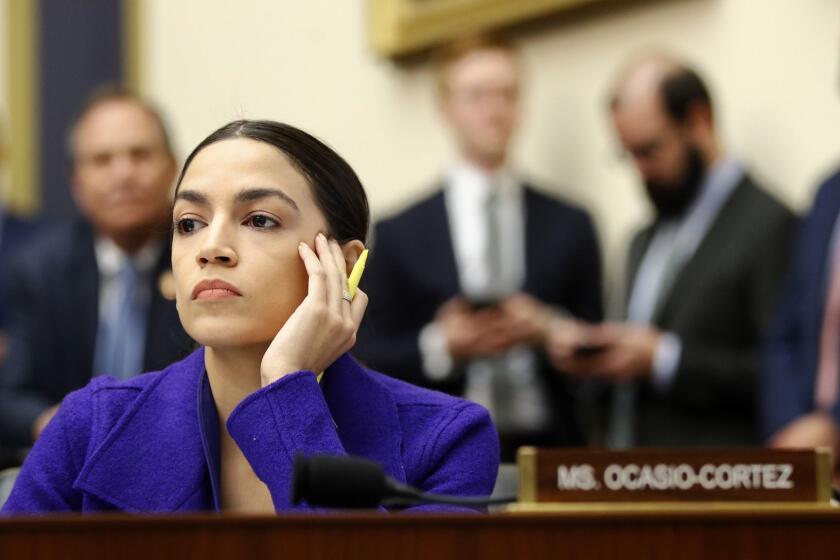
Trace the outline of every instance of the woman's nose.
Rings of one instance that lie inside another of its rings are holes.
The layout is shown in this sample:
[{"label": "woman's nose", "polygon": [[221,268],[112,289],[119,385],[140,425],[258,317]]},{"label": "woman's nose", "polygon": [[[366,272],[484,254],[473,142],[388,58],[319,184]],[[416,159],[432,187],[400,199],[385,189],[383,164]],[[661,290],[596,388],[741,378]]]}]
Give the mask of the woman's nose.
[{"label": "woman's nose", "polygon": [[201,248],[197,256],[197,261],[200,266],[203,267],[209,264],[216,264],[229,267],[237,265],[238,260],[237,253],[228,241],[223,239],[220,234],[211,234]]}]

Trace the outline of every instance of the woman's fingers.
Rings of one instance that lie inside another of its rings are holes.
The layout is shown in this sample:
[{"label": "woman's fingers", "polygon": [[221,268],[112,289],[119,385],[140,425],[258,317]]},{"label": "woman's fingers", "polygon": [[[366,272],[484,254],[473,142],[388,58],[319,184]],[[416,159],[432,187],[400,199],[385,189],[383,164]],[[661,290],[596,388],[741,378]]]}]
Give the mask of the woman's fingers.
[{"label": "woman's fingers", "polygon": [[330,246],[335,264],[343,284],[346,286],[347,277],[346,264],[340,245],[337,240],[331,240]]},{"label": "woman's fingers", "polygon": [[340,245],[335,240],[329,240],[322,234],[318,234],[315,241],[316,253],[303,243],[301,253],[310,276],[310,296],[318,301],[325,303],[327,311],[326,322],[321,322],[318,331],[327,338],[322,342],[335,346],[335,350],[341,352],[345,351],[354,344],[358,328],[368,303],[367,295],[358,289],[351,303],[342,298],[347,291],[347,276],[346,265]]},{"label": "woman's fingers", "polygon": [[313,250],[304,242],[299,243],[299,253],[304,263],[308,276],[308,296],[317,301],[325,301],[326,297],[325,272],[320,260]]},{"label": "woman's fingers", "polygon": [[344,299],[345,294],[349,294],[348,284],[347,280],[346,263],[340,246],[337,241],[333,240],[330,244],[335,264],[338,272],[340,283],[341,297],[340,306],[343,319],[348,322],[352,320],[350,309],[350,301]]},{"label": "woman's fingers", "polygon": [[323,234],[319,234],[316,238],[316,243],[318,250],[318,255],[325,272],[326,292],[326,303],[329,309],[334,312],[341,313],[341,293],[339,272],[336,267],[330,243]]}]

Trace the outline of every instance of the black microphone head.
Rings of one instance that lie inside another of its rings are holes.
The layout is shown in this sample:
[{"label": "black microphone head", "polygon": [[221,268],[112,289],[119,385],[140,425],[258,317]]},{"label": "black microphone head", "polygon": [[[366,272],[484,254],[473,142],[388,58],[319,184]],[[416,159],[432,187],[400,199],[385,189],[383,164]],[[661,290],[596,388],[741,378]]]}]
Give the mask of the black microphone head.
[{"label": "black microphone head", "polygon": [[295,459],[292,498],[293,505],[305,500],[311,506],[339,508],[376,508],[389,493],[386,476],[381,466],[375,462],[357,457],[325,455],[313,455],[307,458],[299,453]]}]

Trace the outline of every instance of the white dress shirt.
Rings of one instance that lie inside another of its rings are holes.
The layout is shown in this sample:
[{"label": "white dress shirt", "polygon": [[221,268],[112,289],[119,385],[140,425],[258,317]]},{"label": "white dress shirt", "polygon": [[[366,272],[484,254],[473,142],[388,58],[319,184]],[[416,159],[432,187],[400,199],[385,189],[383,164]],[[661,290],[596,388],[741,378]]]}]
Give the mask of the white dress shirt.
[{"label": "white dress shirt", "polygon": [[[139,295],[145,303],[149,303],[152,296],[148,280],[154,269],[164,243],[159,239],[152,239],[133,255],[128,255],[119,248],[109,237],[97,237],[94,247],[99,275],[99,320],[101,325],[112,325],[116,322],[119,311],[120,291],[118,276],[127,259],[132,259],[137,270],[146,281],[141,282],[143,292]],[[103,373],[98,371],[93,374]],[[140,341],[141,346],[144,341]]]},{"label": "white dress shirt", "polygon": [[[462,292],[469,299],[493,299],[520,291],[525,281],[525,215],[523,186],[507,168],[490,173],[464,162],[455,165],[448,174],[444,194],[455,259]],[[515,387],[516,426],[499,426],[514,431],[537,431],[545,427],[549,419],[548,404],[542,381],[537,374],[537,359],[532,349],[526,346],[518,346],[510,350],[503,358],[512,383]],[[424,372],[431,381],[444,381],[457,374],[445,337],[437,324],[433,321],[420,332],[419,344]],[[496,189],[499,197],[498,210],[499,237],[504,276],[493,283],[505,287],[506,294],[489,294],[490,274],[487,258],[487,199],[491,188]],[[490,368],[486,360],[473,360],[467,365],[465,397],[484,406],[493,414],[491,376]]]}]

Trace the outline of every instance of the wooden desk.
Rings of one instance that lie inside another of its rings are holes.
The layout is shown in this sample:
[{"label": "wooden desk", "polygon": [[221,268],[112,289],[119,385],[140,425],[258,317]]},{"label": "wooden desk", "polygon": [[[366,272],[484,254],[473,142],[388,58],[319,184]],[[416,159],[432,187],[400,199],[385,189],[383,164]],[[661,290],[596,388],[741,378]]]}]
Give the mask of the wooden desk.
[{"label": "wooden desk", "polygon": [[404,559],[421,560],[499,558],[587,558],[764,559],[834,557],[840,548],[840,510],[835,508],[746,506],[719,509],[682,506],[653,509],[627,506],[619,509],[603,507],[565,508],[561,511],[475,515],[391,515],[357,514],[256,517],[206,515],[138,517],[123,516],[65,517],[6,519],[0,521],[0,556],[3,560],[112,558],[117,560],[175,558],[180,560],[245,558]]}]

